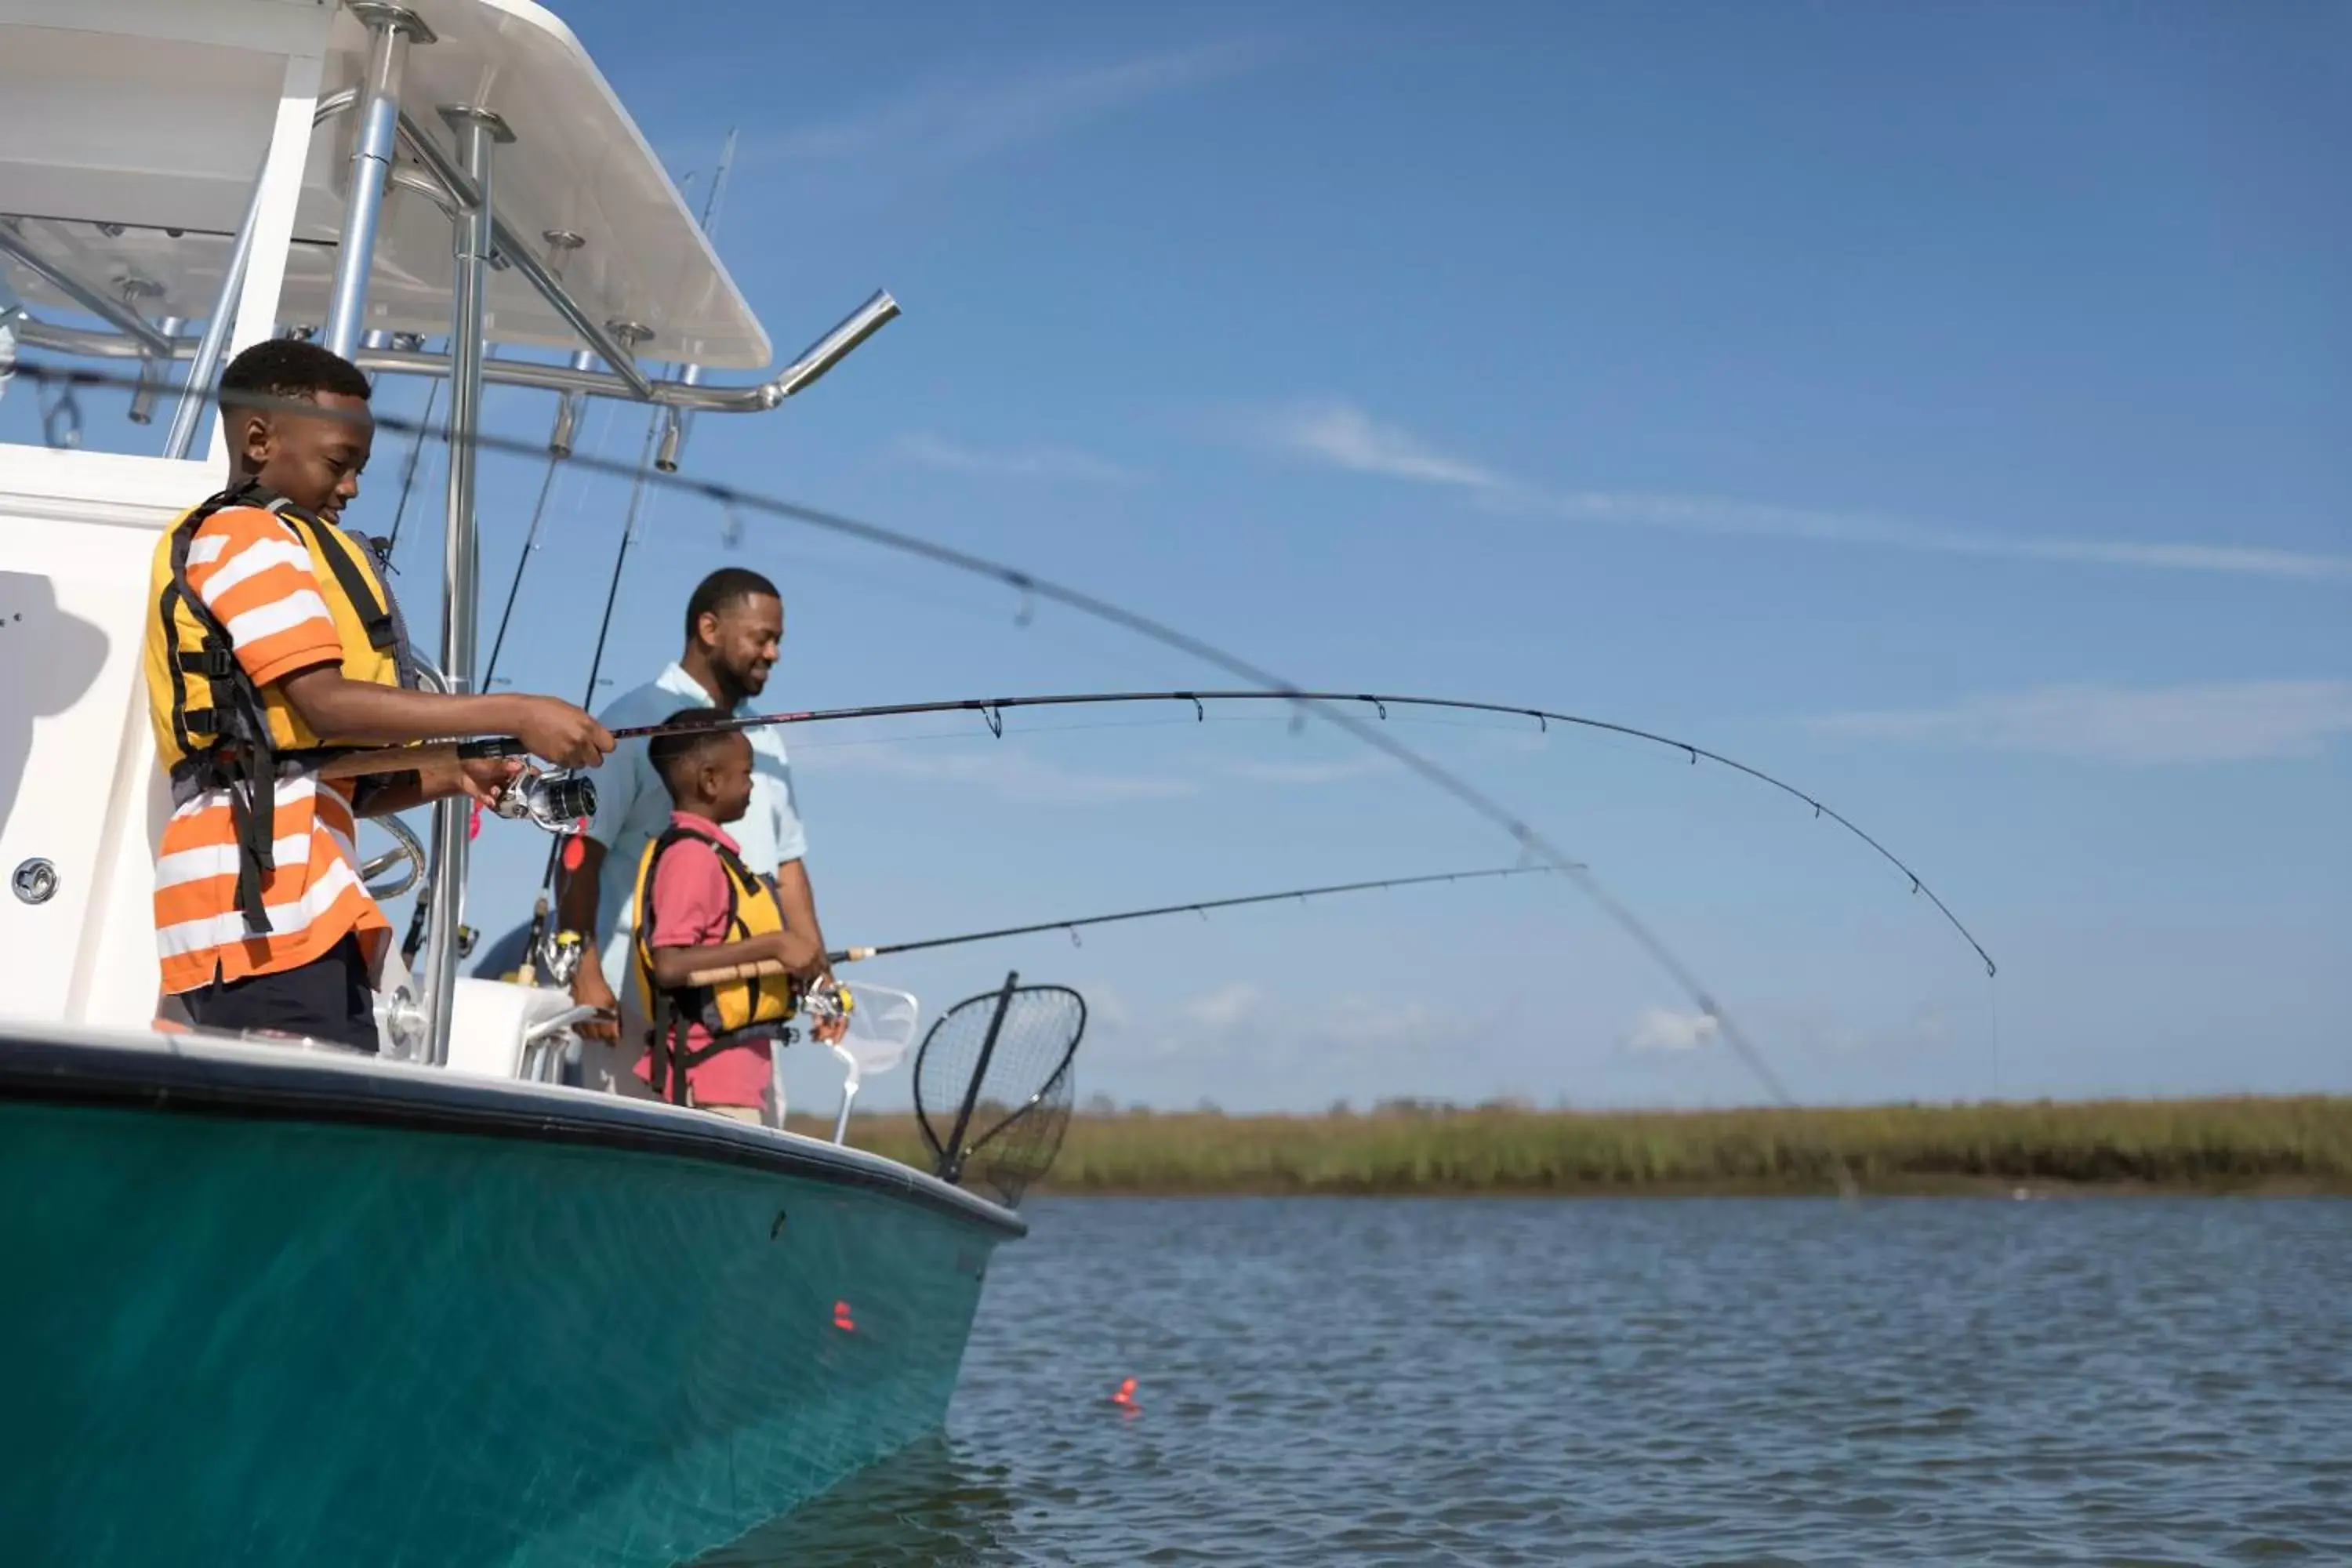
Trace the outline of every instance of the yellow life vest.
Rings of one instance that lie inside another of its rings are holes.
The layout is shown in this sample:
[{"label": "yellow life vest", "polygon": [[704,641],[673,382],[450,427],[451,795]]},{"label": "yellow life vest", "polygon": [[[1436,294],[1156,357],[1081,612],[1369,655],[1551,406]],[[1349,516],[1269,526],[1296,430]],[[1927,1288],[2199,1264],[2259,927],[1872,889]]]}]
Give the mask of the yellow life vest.
[{"label": "yellow life vest", "polygon": [[[736,852],[704,832],[675,823],[648,844],[640,861],[632,901],[636,916],[633,944],[635,978],[644,1013],[657,1025],[652,1059],[652,1089],[683,1100],[685,1068],[742,1040],[734,1037],[755,1032],[772,1037],[797,1011],[798,985],[790,974],[770,973],[660,993],[653,983],[651,936],[655,926],[652,896],[656,862],[670,847],[689,838],[705,842],[716,852],[728,878],[728,921],[719,942],[740,942],[785,930],[783,911],[772,886],[750,869]],[[690,1055],[667,1036],[672,1021],[681,1031],[688,1023],[700,1023],[713,1037],[711,1047]],[[672,1065],[678,1068],[676,1083],[666,1082]]]},{"label": "yellow life vest", "polygon": [[155,607],[144,638],[145,678],[159,759],[171,776],[175,800],[198,791],[228,788],[240,847],[238,904],[250,931],[264,935],[270,930],[261,900],[262,877],[272,868],[275,780],[287,766],[299,767],[334,742],[313,732],[275,684],[257,688],[236,659],[226,627],[188,584],[187,562],[195,533],[205,521],[223,510],[251,506],[274,513],[301,542],[342,645],[341,673],[349,679],[388,686],[401,685],[401,646],[386,590],[366,552],[345,533],[254,481],[215,496],[182,516],[158,543],[151,572],[149,603]]}]

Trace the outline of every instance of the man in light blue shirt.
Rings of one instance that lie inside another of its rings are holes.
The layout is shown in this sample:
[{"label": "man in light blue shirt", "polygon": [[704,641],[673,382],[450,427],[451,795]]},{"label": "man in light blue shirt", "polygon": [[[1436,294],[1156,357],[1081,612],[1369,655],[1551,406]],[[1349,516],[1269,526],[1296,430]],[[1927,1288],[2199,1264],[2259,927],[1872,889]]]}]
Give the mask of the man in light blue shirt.
[{"label": "man in light blue shirt", "polygon": [[[668,825],[673,805],[648,756],[646,740],[623,742],[596,774],[598,808],[581,841],[582,861],[565,876],[559,904],[561,929],[579,932],[584,947],[602,961],[583,963],[572,983],[576,1001],[621,1012],[621,1028],[585,1026],[581,1033],[620,1041],[614,1061],[590,1064],[590,1082],[630,1093],[640,1087],[632,1070],[646,1030],[631,973],[635,878],[646,847]],[[757,573],[730,566],[706,576],[689,599],[683,654],[654,680],[618,698],[598,716],[609,729],[656,724],[682,709],[709,706],[748,716],[779,656],[783,612],[775,584]],[[747,866],[773,877],[787,922],[824,945],[804,864],[805,845],[781,725],[750,729],[754,771],[751,807],[741,821],[728,825]],[[825,974],[822,962],[806,978]]]}]

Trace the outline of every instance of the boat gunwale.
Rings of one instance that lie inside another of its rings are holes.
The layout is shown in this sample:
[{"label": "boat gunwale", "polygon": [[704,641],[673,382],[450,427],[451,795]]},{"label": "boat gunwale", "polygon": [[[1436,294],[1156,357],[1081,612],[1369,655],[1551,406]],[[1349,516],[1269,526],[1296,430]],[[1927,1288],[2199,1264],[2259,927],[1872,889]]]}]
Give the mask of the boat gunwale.
[{"label": "boat gunwale", "polygon": [[1008,1209],[877,1154],[679,1107],[591,1090],[488,1079],[337,1052],[177,1035],[156,1038],[47,1036],[37,1022],[0,1018],[0,1100],[240,1120],[355,1125],[669,1156],[740,1167],[900,1198],[1016,1239],[1027,1234],[1027,1223]]}]

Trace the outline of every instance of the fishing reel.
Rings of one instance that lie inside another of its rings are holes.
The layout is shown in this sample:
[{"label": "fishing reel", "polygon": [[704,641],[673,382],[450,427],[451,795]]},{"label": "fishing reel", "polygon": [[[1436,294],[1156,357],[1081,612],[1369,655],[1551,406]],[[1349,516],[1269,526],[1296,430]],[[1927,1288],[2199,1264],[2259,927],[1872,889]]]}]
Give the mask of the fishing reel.
[{"label": "fishing reel", "polygon": [[801,985],[795,989],[793,1023],[800,1027],[787,1026],[781,1037],[786,1045],[796,1043],[803,1037],[804,1029],[810,1032],[837,1019],[845,1020],[855,1010],[855,1000],[850,990],[836,980],[826,979]]},{"label": "fishing reel", "polygon": [[527,768],[501,788],[491,810],[503,818],[531,821],[552,835],[568,836],[577,832],[582,819],[593,816],[598,802],[593,782],[584,772],[570,769],[537,770]]},{"label": "fishing reel", "polygon": [[586,951],[579,931],[566,930],[551,932],[541,942],[537,955],[541,968],[554,986],[568,989],[585,957]]},{"label": "fishing reel", "polygon": [[812,1025],[823,1024],[836,1018],[847,1018],[855,1010],[854,996],[848,988],[836,980],[825,979],[806,985],[800,994],[798,1010]]}]

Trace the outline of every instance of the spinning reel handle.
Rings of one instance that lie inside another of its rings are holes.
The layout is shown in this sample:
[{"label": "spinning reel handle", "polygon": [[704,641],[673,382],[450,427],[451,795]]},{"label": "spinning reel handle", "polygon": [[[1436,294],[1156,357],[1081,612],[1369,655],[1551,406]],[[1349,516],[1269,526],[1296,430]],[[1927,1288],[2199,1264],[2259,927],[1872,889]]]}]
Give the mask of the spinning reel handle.
[{"label": "spinning reel handle", "polygon": [[577,832],[580,820],[594,816],[598,801],[593,781],[583,771],[565,769],[541,771],[527,769],[503,786],[492,808],[498,816],[531,821],[551,833],[564,837]]}]

